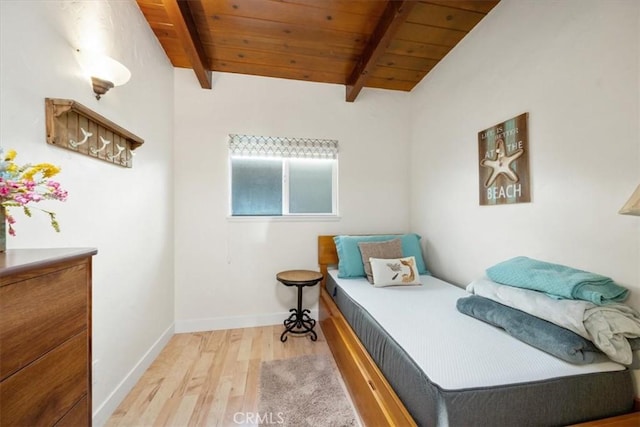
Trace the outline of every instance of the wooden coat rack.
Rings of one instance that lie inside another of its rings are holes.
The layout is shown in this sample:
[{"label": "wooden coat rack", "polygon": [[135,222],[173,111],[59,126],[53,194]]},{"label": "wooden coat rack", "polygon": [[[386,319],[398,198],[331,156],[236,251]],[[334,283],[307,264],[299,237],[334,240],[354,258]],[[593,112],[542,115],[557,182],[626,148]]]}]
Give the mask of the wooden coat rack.
[{"label": "wooden coat rack", "polygon": [[47,143],[54,145],[114,164],[125,167],[131,168],[134,150],[143,144],[144,140],[74,100],[46,98],[45,103]]}]

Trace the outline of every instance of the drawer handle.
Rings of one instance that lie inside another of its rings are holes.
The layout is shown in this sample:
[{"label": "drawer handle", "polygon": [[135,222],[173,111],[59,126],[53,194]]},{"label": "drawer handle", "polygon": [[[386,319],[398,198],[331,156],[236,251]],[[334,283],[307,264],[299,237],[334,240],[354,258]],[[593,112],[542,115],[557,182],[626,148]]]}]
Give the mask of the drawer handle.
[{"label": "drawer handle", "polygon": [[371,380],[367,380],[368,383],[371,388],[371,389],[375,391],[376,389],[376,388],[372,381]]}]

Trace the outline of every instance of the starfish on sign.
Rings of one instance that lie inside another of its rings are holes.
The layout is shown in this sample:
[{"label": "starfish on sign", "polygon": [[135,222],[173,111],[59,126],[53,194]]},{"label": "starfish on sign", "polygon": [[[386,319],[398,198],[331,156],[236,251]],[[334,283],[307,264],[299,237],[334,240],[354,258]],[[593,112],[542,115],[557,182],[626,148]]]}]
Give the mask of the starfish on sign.
[{"label": "starfish on sign", "polygon": [[490,175],[484,185],[488,187],[492,185],[499,175],[503,174],[509,179],[514,182],[519,182],[519,177],[510,167],[511,163],[520,157],[524,152],[523,148],[516,151],[509,156],[507,156],[504,142],[501,138],[496,141],[497,146],[496,151],[496,159],[483,159],[480,163],[481,166],[493,169]]}]

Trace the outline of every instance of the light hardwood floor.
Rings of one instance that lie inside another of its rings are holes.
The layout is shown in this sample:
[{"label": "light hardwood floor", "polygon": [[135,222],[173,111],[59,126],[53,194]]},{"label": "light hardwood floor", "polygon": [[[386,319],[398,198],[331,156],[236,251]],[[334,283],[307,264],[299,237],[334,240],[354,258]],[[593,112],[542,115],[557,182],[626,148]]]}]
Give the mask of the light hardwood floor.
[{"label": "light hardwood floor", "polygon": [[331,354],[319,325],[315,329],[318,334],[317,342],[313,342],[306,336],[290,336],[284,344],[279,339],[284,327],[280,325],[262,327],[181,334],[174,335],[168,344],[107,422],[106,427],[127,426],[222,426],[250,426],[255,424],[245,422],[247,417],[235,413],[253,414],[257,413],[260,362],[314,354]]}]

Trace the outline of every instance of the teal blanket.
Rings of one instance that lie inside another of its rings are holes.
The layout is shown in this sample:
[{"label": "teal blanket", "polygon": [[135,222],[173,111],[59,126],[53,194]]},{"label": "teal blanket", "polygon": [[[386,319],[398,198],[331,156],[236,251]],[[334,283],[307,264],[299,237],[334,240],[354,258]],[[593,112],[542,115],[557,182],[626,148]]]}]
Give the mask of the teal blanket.
[{"label": "teal blanket", "polygon": [[526,257],[520,256],[495,265],[486,270],[487,275],[495,282],[516,287],[540,291],[556,297],[585,300],[600,305],[610,302],[620,302],[626,300],[629,290],[617,284],[611,278],[561,265],[540,261]]}]

